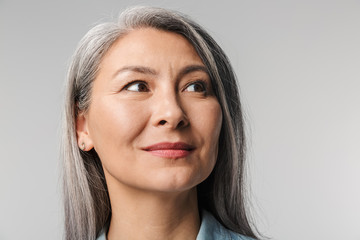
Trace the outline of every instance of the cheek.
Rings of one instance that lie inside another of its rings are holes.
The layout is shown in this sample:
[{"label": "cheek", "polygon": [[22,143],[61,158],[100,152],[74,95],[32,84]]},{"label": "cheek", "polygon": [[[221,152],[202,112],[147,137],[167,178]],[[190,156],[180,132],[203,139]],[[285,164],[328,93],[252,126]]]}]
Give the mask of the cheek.
[{"label": "cheek", "polygon": [[219,103],[217,103],[214,107],[209,109],[211,113],[210,115],[209,113],[209,117],[206,122],[208,123],[203,125],[207,128],[203,130],[208,132],[207,138],[209,139],[208,143],[208,147],[210,152],[210,157],[212,157],[213,161],[213,166],[215,165],[217,157],[218,151],[218,146],[219,138],[221,130],[222,122],[222,112]]},{"label": "cheek", "polygon": [[115,101],[117,100],[112,98],[106,99],[94,101],[89,112],[90,119],[89,120],[89,132],[94,143],[95,149],[101,157],[107,158],[106,154],[110,156],[124,147],[130,147],[146,125],[147,113],[143,106],[139,105],[130,104],[126,101]]},{"label": "cheek", "polygon": [[209,104],[194,107],[192,111],[192,117],[191,122],[193,127],[196,131],[196,135],[200,142],[202,146],[202,148],[199,154],[199,158],[202,162],[202,167],[206,172],[206,174],[210,174],[216,162],[218,150],[218,144],[222,123],[222,113],[220,105],[215,99],[214,101],[207,103]]},{"label": "cheek", "polygon": [[199,131],[203,136],[204,140],[206,144],[212,147],[214,147],[214,145],[217,145],[221,129],[222,123],[222,113],[220,105],[217,101],[214,101],[210,103],[212,104],[207,104],[207,106],[203,106],[197,109],[199,109],[199,110],[195,116],[194,121]]}]

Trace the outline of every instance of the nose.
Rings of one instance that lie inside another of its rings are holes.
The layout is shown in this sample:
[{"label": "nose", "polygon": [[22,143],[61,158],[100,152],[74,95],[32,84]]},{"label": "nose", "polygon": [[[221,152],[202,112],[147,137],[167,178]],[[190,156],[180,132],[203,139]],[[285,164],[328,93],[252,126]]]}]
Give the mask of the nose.
[{"label": "nose", "polygon": [[185,127],[189,125],[189,121],[184,111],[178,98],[175,93],[170,91],[166,91],[165,93],[157,96],[153,103],[152,125],[156,127],[162,127],[170,129],[177,129]]}]

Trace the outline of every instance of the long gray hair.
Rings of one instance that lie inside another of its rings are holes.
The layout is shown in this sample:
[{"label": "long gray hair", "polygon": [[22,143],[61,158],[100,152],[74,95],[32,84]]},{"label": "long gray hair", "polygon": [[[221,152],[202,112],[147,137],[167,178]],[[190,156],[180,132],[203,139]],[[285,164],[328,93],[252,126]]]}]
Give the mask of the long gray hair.
[{"label": "long gray hair", "polygon": [[242,112],[236,78],[228,59],[223,51],[208,33],[199,25],[180,13],[165,9],[149,7],[136,7],[125,10],[120,16],[117,22],[102,23],[91,29],[82,39],[72,59],[67,78],[66,92],[63,117],[62,155],[63,165],[63,185],[65,220],[65,238],[71,240],[77,239],[92,240],[98,236],[102,229],[107,228],[111,217],[111,209],[108,191],[101,162],[94,148],[88,152],[81,151],[78,146],[76,132],[76,118],[79,112],[86,112],[90,105],[92,85],[97,73],[101,59],[115,41],[130,31],[140,28],[147,27],[173,32],[184,36],[194,47],[208,70],[218,100],[222,108],[223,120],[219,142],[219,151],[216,165],[210,176],[203,182],[197,186],[199,207],[209,211],[226,227],[234,231],[250,237],[256,238],[248,219],[245,201],[244,179],[245,141]]}]

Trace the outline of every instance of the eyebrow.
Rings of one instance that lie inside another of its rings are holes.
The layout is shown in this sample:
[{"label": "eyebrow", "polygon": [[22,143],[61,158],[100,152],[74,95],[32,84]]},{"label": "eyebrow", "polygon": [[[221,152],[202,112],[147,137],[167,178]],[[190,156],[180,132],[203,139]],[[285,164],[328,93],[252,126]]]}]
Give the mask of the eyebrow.
[{"label": "eyebrow", "polygon": [[[113,78],[119,74],[125,72],[135,72],[143,74],[154,75],[158,75],[157,71],[151,68],[143,66],[126,66],[118,70],[113,74]],[[179,79],[188,74],[192,72],[200,71],[204,72],[208,74],[208,72],[207,68],[203,65],[189,65],[180,70],[176,78]]]},{"label": "eyebrow", "polygon": [[113,75],[113,77],[114,77],[119,74],[125,72],[135,72],[145,74],[153,75],[157,75],[157,72],[154,70],[150,68],[142,66],[126,66],[116,71]]},{"label": "eyebrow", "polygon": [[207,75],[208,73],[208,72],[207,68],[203,65],[190,65],[185,67],[180,71],[180,72],[177,77],[177,79],[179,79],[186,75],[187,74],[191,73],[192,72],[201,71],[206,73]]}]

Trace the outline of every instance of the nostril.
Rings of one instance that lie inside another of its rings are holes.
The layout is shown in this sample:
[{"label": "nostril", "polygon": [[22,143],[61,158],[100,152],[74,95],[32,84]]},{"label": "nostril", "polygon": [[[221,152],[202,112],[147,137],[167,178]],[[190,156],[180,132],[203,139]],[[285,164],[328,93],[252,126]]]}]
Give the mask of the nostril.
[{"label": "nostril", "polygon": [[179,128],[183,126],[184,125],[184,121],[181,121],[179,122],[177,127]]},{"label": "nostril", "polygon": [[161,125],[165,125],[166,123],[166,121],[164,120],[162,120],[158,123]]}]

